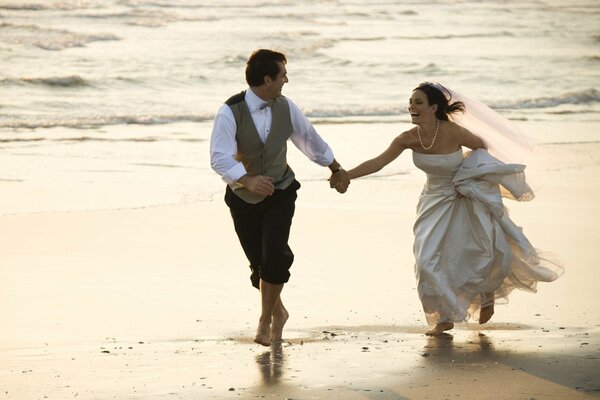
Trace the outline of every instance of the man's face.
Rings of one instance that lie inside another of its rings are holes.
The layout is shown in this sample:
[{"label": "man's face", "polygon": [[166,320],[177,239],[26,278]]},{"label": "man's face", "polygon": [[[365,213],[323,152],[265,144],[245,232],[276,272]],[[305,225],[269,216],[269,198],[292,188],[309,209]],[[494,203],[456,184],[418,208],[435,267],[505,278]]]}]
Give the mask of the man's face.
[{"label": "man's face", "polygon": [[279,72],[274,80],[270,76],[266,76],[265,80],[268,90],[270,98],[281,96],[282,92],[283,85],[288,82],[287,71],[284,62],[276,62],[279,66]]}]

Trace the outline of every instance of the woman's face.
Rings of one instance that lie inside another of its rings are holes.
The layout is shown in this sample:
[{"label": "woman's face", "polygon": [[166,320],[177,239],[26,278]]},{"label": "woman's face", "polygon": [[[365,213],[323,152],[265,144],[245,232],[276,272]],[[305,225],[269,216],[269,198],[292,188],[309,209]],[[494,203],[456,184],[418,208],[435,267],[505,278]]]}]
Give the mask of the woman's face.
[{"label": "woman's face", "polygon": [[414,90],[409,100],[408,107],[408,111],[410,114],[412,123],[421,123],[430,119],[435,118],[435,110],[438,108],[434,105],[429,105],[426,94],[420,90]]}]

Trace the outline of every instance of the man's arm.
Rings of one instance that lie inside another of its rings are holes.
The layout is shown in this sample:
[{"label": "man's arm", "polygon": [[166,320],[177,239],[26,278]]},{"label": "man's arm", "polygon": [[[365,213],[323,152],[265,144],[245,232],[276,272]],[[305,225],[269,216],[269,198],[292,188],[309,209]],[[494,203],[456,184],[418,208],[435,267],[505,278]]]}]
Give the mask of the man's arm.
[{"label": "man's arm", "polygon": [[329,146],[316,131],[313,125],[290,99],[287,99],[290,109],[290,113],[293,129],[290,139],[298,149],[304,153],[310,160],[322,166],[328,166],[332,173],[329,179],[330,183],[330,187],[335,188],[341,193],[345,192],[350,182],[345,171],[341,167],[339,163],[334,157],[333,152]]},{"label": "man's arm", "polygon": [[216,115],[211,136],[210,150],[211,162],[211,167],[222,177],[224,181],[231,185],[236,184],[246,187],[250,191],[265,196],[271,195],[274,191],[274,186],[271,181],[271,177],[261,176],[250,176],[241,162],[236,159],[237,151],[237,142],[235,138],[237,128],[233,114],[227,105],[223,105],[219,110]]},{"label": "man's arm", "polygon": [[229,184],[233,184],[241,177],[247,173],[242,163],[236,160],[237,150],[237,142],[235,138],[236,132],[236,123],[232,112],[228,106],[224,104],[217,112],[213,125],[210,142],[210,150],[211,166],[215,172],[221,176],[223,180]]}]

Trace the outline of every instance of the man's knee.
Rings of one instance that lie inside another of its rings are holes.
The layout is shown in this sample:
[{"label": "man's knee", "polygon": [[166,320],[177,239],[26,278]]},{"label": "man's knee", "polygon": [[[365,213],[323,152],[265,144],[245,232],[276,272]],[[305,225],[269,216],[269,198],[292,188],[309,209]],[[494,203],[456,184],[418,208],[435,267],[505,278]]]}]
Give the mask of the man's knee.
[{"label": "man's knee", "polygon": [[260,279],[271,284],[286,284],[289,280],[290,274],[288,269],[283,270],[274,270],[276,271],[269,270],[265,270],[261,271]]}]

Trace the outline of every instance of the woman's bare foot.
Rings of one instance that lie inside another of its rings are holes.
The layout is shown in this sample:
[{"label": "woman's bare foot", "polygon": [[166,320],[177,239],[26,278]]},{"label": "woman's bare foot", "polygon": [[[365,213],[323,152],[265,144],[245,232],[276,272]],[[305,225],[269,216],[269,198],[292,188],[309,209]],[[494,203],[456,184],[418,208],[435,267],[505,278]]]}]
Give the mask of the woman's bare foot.
[{"label": "woman's bare foot", "polygon": [[454,327],[454,323],[449,321],[445,321],[447,322],[442,322],[437,324],[434,328],[426,332],[427,337],[428,336],[435,336],[443,334],[445,331],[450,330]]},{"label": "woman's bare foot", "polygon": [[479,324],[484,324],[489,321],[494,313],[494,303],[491,304],[483,307],[480,309]]},{"label": "woman's bare foot", "polygon": [[281,342],[282,340],[282,334],[284,326],[287,321],[289,317],[289,314],[281,302],[279,301],[272,315],[272,320],[270,330],[270,339],[272,343]]},{"label": "woman's bare foot", "polygon": [[489,321],[494,313],[494,292],[489,292],[481,295],[482,304],[486,304],[480,308],[480,313],[479,320],[479,324],[484,324]]},{"label": "woman's bare foot", "polygon": [[271,346],[270,335],[270,321],[264,320],[261,318],[258,326],[256,335],[253,342],[260,344],[264,346]]}]

